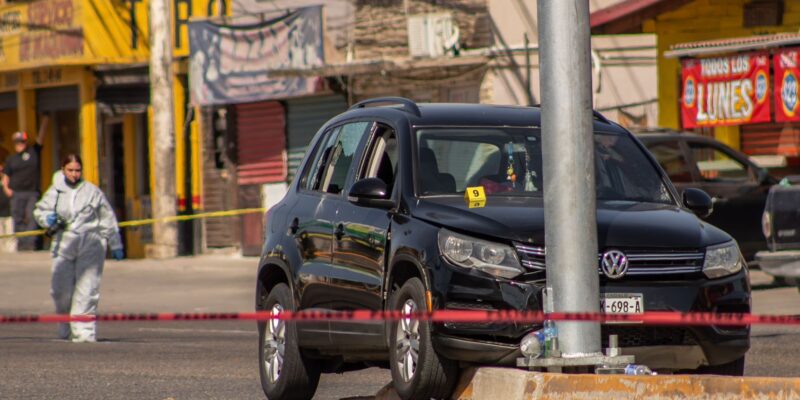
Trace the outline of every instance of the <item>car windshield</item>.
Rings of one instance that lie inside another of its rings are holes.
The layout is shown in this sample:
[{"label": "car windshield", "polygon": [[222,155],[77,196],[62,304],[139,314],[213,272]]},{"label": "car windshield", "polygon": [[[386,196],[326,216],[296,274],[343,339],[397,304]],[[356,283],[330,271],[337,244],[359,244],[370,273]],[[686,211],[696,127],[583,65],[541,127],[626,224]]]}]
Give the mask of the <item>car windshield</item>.
[{"label": "car windshield", "polygon": [[[422,196],[443,195],[463,195],[466,188],[482,186],[487,195],[520,196],[541,196],[543,187],[541,131],[534,128],[460,128],[420,128],[416,130],[417,154],[417,193]],[[624,134],[595,132],[595,160],[597,195],[598,200],[616,200],[672,204],[672,199],[657,170],[631,138]]]}]

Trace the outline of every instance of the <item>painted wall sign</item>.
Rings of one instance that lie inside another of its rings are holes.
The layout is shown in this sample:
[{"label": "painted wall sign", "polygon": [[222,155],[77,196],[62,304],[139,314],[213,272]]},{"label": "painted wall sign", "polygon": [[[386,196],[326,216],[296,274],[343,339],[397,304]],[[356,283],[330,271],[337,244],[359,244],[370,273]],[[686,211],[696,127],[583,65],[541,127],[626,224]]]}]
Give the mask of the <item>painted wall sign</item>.
[{"label": "painted wall sign", "polygon": [[64,59],[82,58],[84,50],[84,34],[81,22],[81,0],[40,0],[34,2],[15,5],[0,10],[0,19],[9,23],[0,24],[0,58],[6,65],[40,63],[58,61]]},{"label": "painted wall sign", "polygon": [[746,124],[770,121],[770,103],[769,54],[764,52],[757,52],[726,57],[683,60],[682,73],[683,91],[681,101],[682,124],[684,128]]},{"label": "painted wall sign", "polygon": [[800,121],[800,101],[798,98],[798,89],[800,85],[800,48],[787,48],[775,52],[773,56],[775,89],[774,91],[775,101],[775,120],[778,122],[793,121]]},{"label": "painted wall sign", "polygon": [[269,69],[319,66],[324,63],[322,23],[322,7],[307,7],[260,23],[242,26],[221,25],[206,21],[194,21],[189,23],[190,43],[190,85],[193,104],[201,105],[240,103],[290,97],[314,93],[321,83],[320,78],[289,77],[285,78],[271,78],[268,73]]}]

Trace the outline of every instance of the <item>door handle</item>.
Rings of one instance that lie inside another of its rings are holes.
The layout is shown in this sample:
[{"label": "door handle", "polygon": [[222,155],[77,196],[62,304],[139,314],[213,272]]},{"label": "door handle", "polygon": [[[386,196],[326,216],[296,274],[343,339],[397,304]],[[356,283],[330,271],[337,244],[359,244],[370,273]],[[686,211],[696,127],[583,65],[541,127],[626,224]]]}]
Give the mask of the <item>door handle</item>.
[{"label": "door handle", "polygon": [[298,218],[294,218],[290,226],[290,231],[292,235],[296,234],[299,229],[299,222]]},{"label": "door handle", "polygon": [[334,234],[337,240],[341,240],[344,235],[344,228],[343,224],[339,223],[336,227]]}]

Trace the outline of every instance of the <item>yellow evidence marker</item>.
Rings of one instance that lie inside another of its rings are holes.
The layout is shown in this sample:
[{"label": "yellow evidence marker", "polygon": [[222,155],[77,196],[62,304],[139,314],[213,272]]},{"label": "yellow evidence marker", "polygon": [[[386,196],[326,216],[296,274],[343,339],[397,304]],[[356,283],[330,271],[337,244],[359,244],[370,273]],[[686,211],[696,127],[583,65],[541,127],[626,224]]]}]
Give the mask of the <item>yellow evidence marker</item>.
[{"label": "yellow evidence marker", "polygon": [[486,197],[483,185],[478,187],[467,187],[465,191],[465,196],[464,196],[469,208],[481,208],[485,206],[486,202]]}]

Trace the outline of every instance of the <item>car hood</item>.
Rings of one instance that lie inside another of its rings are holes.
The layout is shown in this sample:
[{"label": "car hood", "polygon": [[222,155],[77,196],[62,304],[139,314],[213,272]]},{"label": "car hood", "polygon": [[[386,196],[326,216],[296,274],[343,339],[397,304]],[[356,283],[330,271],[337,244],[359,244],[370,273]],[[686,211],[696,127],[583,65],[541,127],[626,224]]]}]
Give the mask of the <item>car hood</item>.
[{"label": "car hood", "polygon": [[[692,213],[674,205],[621,201],[599,201],[597,206],[598,244],[601,249],[610,247],[633,248],[699,248],[732,240],[728,234],[698,218]],[[451,196],[421,198],[412,212],[414,217],[466,234],[485,238],[492,237],[535,244],[544,244],[544,211],[542,198],[532,197],[511,197],[493,196],[488,199],[485,207],[469,208],[463,198]]]}]

